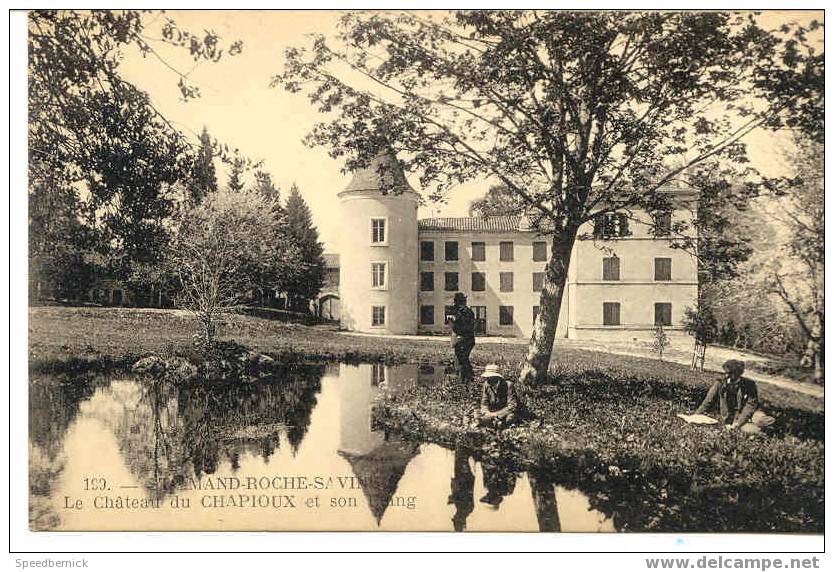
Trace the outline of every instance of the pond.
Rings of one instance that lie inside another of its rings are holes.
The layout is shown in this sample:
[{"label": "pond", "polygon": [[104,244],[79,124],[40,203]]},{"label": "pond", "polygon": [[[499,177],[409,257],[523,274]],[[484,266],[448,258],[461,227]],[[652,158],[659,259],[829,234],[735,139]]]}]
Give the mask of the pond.
[{"label": "pond", "polygon": [[452,451],[433,444],[409,442],[371,429],[371,407],[381,392],[395,392],[416,384],[438,383],[444,376],[442,366],[330,365],[295,365],[273,380],[242,384],[183,387],[131,376],[64,379],[41,375],[30,381],[30,527],[34,530],[208,530],[555,531],[614,531],[612,521],[591,507],[582,492],[562,488],[547,478],[508,471],[473,459],[465,450]]}]

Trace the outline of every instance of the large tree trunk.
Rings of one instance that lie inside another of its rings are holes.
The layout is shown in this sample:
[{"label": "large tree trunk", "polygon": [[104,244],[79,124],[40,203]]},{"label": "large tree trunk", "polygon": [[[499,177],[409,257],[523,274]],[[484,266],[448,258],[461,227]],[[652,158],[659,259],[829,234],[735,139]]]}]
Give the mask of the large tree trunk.
[{"label": "large tree trunk", "polygon": [[519,383],[533,385],[544,381],[549,367],[562,302],[565,295],[570,259],[577,233],[577,227],[569,225],[566,229],[552,238],[552,254],[545,270],[545,277],[540,300],[540,311],[533,327],[533,332],[528,347],[527,355],[519,376]]},{"label": "large tree trunk", "polygon": [[554,482],[546,476],[535,471],[529,471],[528,477],[535,510],[540,532],[560,532],[561,530]]},{"label": "large tree trunk", "polygon": [[803,356],[801,360],[802,367],[814,367],[814,381],[820,384],[824,383],[824,328],[823,319],[820,312],[815,312],[813,319],[813,325],[807,340],[806,348]]}]

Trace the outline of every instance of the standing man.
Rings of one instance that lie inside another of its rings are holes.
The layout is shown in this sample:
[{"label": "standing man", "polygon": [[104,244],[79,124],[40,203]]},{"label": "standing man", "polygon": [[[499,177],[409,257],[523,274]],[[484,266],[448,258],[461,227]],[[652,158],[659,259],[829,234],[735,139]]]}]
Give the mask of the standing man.
[{"label": "standing man", "polygon": [[474,376],[469,356],[475,344],[475,337],[474,330],[475,322],[474,313],[466,304],[466,295],[458,291],[454,297],[454,305],[450,313],[447,317],[447,321],[451,324],[452,331],[451,340],[459,380],[466,382],[472,381]]}]

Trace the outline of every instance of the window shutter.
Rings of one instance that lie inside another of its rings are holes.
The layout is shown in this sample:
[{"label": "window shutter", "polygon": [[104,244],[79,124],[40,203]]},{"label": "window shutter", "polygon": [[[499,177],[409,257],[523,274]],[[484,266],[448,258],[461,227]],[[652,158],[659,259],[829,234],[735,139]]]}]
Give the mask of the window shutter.
[{"label": "window shutter", "polygon": [[618,231],[618,236],[623,237],[630,235],[629,226],[629,221],[627,215],[622,213],[618,213],[618,221],[619,227]]},{"label": "window shutter", "polygon": [[593,233],[595,238],[601,238],[604,234],[604,216],[598,216],[594,218],[594,229]]}]

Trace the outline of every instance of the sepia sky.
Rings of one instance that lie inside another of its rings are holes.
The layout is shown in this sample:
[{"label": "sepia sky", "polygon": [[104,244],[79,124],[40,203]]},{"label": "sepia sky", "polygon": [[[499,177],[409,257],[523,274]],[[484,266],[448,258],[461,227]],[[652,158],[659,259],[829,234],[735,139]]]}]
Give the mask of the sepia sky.
[{"label": "sepia sky", "polygon": [[[152,56],[143,58],[138,50],[126,52],[121,69],[124,77],[149,93],[157,109],[186,134],[195,139],[205,124],[213,136],[255,160],[263,160],[265,168],[284,194],[295,181],[309,205],[327,251],[339,252],[341,228],[336,194],[348,184],[349,176],[341,172],[342,162],[331,159],[324,148],[309,149],[301,141],[314,123],[322,118],[301,94],[293,94],[269,86],[272,76],[283,71],[283,50],[289,46],[308,46],[310,33],[335,34],[339,11],[173,11],[168,13],[182,29],[200,33],[205,29],[218,33],[226,46],[237,38],[245,42],[241,55],[223,58],[217,63],[200,63],[197,68],[185,52],[158,43],[154,44],[165,63]],[[484,194],[489,183],[485,181],[460,187],[450,194],[448,203],[421,206],[420,216],[465,216],[471,200]],[[771,133],[759,133],[747,139],[751,161],[769,175],[777,174],[784,166],[777,155],[783,141]],[[177,77],[166,65],[189,73],[193,84],[200,88],[202,97],[183,103],[176,85]],[[776,25],[788,20],[824,19],[821,12],[774,12],[765,13],[763,23]],[[152,14],[147,17],[149,35],[158,31],[165,16]],[[224,167],[218,164],[218,180],[221,185],[227,181]]]}]

